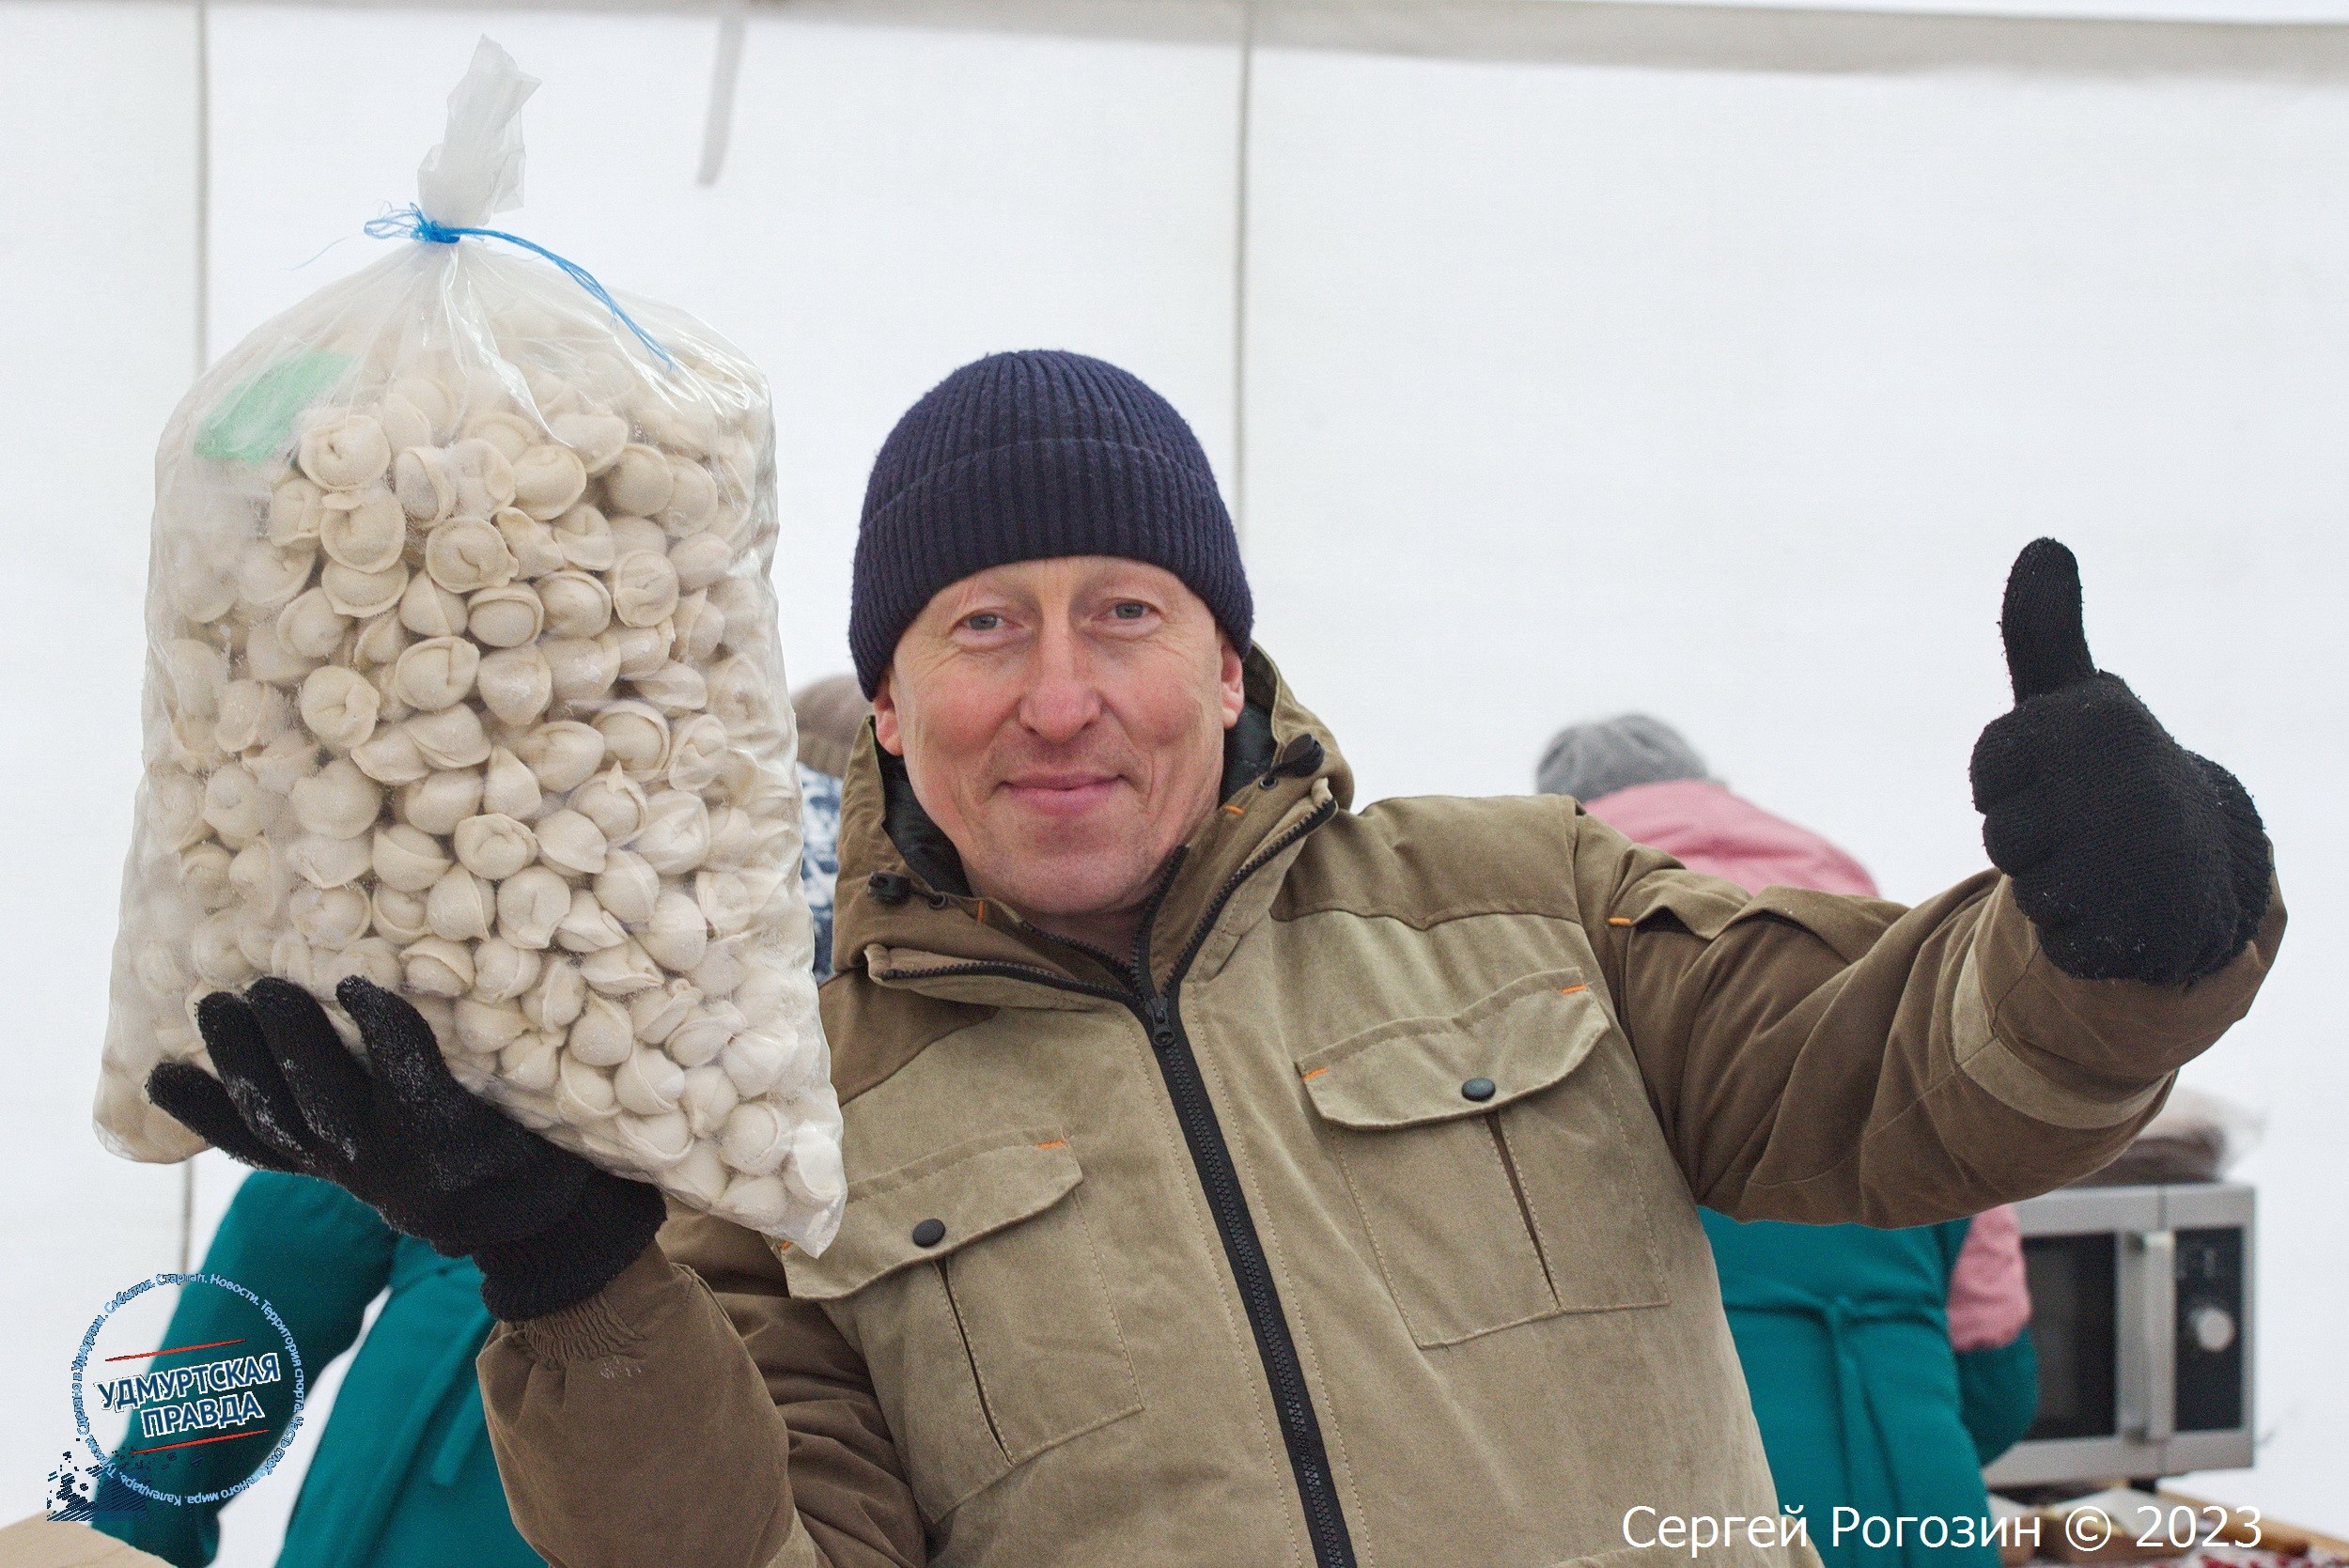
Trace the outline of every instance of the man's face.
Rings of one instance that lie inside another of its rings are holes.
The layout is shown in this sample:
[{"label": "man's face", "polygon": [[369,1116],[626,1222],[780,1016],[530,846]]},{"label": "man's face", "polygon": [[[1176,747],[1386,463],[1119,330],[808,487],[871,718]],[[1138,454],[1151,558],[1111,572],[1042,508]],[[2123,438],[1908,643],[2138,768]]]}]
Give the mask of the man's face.
[{"label": "man's face", "polygon": [[1082,556],[1024,562],[988,569],[941,589],[903,635],[874,705],[878,741],[905,761],[917,800],[958,849],[974,893],[1003,898],[1042,919],[1128,915],[1147,898],[1157,868],[1216,805],[1224,734],[1243,709],[1240,660],[1202,599],[1167,570],[1118,557]]}]

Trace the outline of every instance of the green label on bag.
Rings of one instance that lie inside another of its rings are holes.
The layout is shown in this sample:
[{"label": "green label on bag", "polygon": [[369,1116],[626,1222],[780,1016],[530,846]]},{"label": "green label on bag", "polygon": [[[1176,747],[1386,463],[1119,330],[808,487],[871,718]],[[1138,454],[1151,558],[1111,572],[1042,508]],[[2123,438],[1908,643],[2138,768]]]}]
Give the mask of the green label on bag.
[{"label": "green label on bag", "polygon": [[280,361],[235,387],[212,411],[200,429],[194,449],[199,457],[260,463],[285,448],[296,417],[342,379],[351,363],[350,356],[324,351],[306,351]]}]

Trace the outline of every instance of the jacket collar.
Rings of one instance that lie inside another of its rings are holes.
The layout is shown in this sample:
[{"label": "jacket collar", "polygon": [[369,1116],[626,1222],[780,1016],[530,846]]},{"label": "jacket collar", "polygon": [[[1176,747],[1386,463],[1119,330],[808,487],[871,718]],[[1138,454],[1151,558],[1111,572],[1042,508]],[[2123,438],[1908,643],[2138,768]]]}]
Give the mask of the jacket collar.
[{"label": "jacket collar", "polygon": [[[879,750],[869,719],[859,736],[844,784],[834,943],[842,969],[860,968],[882,984],[906,984],[971,1001],[1004,1000],[1003,969],[1042,971],[1036,978],[1114,993],[1135,989],[1134,955],[1095,955],[1034,930],[1017,908],[971,895],[956,848],[916,801],[901,762]],[[1231,886],[1257,857],[1291,847],[1307,827],[1351,804],[1352,777],[1327,728],[1293,698],[1268,656],[1254,648],[1243,662],[1247,709],[1226,738],[1223,793],[1218,808],[1170,861],[1151,917],[1144,922],[1149,990],[1160,990],[1179,965],[1216,954],[1213,936],[1260,915],[1270,895],[1237,898]],[[1019,1001],[1035,1001],[1029,984]],[[1252,875],[1248,882],[1278,882]]]}]

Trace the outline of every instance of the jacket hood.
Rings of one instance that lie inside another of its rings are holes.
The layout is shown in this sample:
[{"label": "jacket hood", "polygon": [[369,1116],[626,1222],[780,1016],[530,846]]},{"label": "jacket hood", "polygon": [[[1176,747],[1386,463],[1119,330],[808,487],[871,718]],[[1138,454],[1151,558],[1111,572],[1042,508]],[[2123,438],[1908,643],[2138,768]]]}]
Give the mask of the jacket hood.
[{"label": "jacket hood", "polygon": [[[869,717],[860,730],[843,786],[834,937],[836,970],[863,969],[877,954],[909,948],[935,959],[1042,967],[1080,980],[1099,981],[1101,966],[1028,927],[1020,910],[972,894],[956,848],[916,800],[902,761],[880,750]],[[1243,660],[1246,708],[1226,737],[1221,804],[1175,855],[1159,893],[1149,955],[1152,970],[1162,970],[1208,908],[1221,884],[1279,833],[1320,805],[1342,811],[1352,803],[1352,775],[1327,727],[1297,700],[1260,644]]]}]

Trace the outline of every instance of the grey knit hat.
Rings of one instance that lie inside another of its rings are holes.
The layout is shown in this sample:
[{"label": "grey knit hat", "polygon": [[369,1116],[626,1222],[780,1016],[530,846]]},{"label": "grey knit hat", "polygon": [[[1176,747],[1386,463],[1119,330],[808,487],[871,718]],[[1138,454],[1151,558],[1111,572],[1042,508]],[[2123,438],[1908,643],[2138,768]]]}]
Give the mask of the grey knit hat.
[{"label": "grey knit hat", "polygon": [[1566,795],[1588,801],[1635,785],[1681,780],[1709,780],[1703,760],[1678,732],[1651,715],[1627,713],[1608,719],[1569,725],[1551,738],[1537,766],[1535,786],[1540,793]]}]

